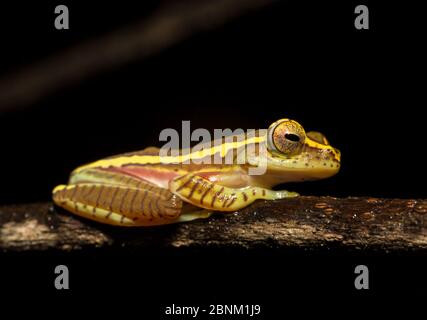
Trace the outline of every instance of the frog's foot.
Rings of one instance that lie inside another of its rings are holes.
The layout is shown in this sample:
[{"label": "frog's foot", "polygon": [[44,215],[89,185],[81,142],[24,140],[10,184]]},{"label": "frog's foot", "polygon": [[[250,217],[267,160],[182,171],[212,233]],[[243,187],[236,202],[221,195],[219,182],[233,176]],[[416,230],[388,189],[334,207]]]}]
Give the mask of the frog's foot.
[{"label": "frog's foot", "polygon": [[235,211],[245,207],[258,199],[272,200],[298,196],[297,193],[283,190],[281,191],[276,191],[258,187],[231,188],[211,181],[200,175],[194,174],[187,174],[187,175],[176,178],[169,183],[169,189],[174,193],[180,196],[183,200],[196,206],[217,211]]},{"label": "frog's foot", "polygon": [[275,200],[279,199],[290,198],[299,196],[300,195],[296,192],[293,192],[285,190],[273,191],[275,190],[269,190],[265,189],[267,190],[265,199],[268,200]]},{"label": "frog's foot", "polygon": [[145,226],[167,224],[177,222],[182,210],[183,203],[181,199],[167,190],[148,183],[141,182],[138,187],[108,184],[102,183],[82,183],[57,186],[53,191],[53,199],[56,204],[80,216],[108,224],[124,226]]},{"label": "frog's foot", "polygon": [[177,218],[177,222],[184,222],[191,221],[197,219],[202,219],[209,218],[213,213],[213,211],[208,210],[204,209],[200,209],[202,210],[199,210],[183,213]]}]

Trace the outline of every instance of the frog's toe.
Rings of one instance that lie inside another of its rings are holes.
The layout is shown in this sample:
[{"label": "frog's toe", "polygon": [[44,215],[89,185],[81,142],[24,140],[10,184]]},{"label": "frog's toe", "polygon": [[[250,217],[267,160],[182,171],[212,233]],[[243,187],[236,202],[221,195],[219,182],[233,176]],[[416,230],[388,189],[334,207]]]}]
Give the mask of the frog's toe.
[{"label": "frog's toe", "polygon": [[282,191],[277,191],[276,195],[276,199],[290,198],[299,196],[299,193],[295,192],[293,192],[285,190],[280,190]]}]

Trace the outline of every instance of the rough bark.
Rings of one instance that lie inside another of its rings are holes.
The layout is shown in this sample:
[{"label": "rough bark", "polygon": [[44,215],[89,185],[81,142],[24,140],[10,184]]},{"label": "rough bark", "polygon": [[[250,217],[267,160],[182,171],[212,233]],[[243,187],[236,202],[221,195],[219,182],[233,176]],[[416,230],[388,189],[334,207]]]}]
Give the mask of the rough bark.
[{"label": "rough bark", "polygon": [[303,249],[330,248],[388,250],[425,250],[427,246],[427,200],[403,199],[309,197],[303,196],[293,199],[274,201],[260,201],[238,212],[229,214],[218,213],[209,218],[186,223],[147,228],[125,228],[108,226],[82,219],[55,207],[50,203],[41,203],[5,206],[0,207],[0,248],[4,251],[36,251],[49,249],[62,250],[75,250],[102,247],[110,248],[126,246],[151,249],[164,248],[174,249],[183,248],[230,248],[241,247],[245,249],[260,248],[299,248]]}]

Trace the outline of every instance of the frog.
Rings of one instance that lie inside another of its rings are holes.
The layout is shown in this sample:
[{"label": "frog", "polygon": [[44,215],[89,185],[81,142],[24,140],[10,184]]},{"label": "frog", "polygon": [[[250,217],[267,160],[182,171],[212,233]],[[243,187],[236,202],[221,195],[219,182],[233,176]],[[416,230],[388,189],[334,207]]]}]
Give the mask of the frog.
[{"label": "frog", "polygon": [[[209,217],[216,212],[228,213],[237,211],[250,205],[258,200],[271,201],[300,196],[295,192],[284,190],[273,190],[275,186],[291,182],[300,182],[328,178],[338,173],[341,163],[341,154],[339,150],[331,146],[325,135],[317,131],[307,131],[295,120],[284,118],[271,124],[268,129],[260,130],[251,135],[244,133],[235,139],[222,139],[205,148],[194,151],[181,149],[178,153],[165,153],[157,147],[149,147],[139,151],[126,153],[108,157],[78,167],[71,172],[68,183],[56,186],[53,190],[52,197],[55,204],[79,216],[99,222],[116,226],[131,227],[156,226],[189,221]],[[260,164],[262,160],[266,167],[262,174],[251,174],[254,168]],[[205,161],[214,159],[224,160],[227,156],[229,161]]]}]

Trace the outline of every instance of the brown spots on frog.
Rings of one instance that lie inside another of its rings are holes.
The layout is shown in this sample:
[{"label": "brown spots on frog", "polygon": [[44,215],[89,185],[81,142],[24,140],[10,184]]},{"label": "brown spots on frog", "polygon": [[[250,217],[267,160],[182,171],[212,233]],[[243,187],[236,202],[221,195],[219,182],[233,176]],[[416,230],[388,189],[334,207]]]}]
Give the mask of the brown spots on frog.
[{"label": "brown spots on frog", "polygon": [[335,159],[332,159],[333,162],[337,164],[340,164],[340,161],[339,161],[334,158]]},{"label": "brown spots on frog", "polygon": [[[187,187],[192,181],[193,183],[193,179],[195,175],[191,175],[186,182],[180,185],[176,190],[176,192],[178,192],[183,189]],[[181,179],[183,177],[179,177],[174,180],[177,181]]]},{"label": "brown spots on frog", "polygon": [[197,189],[199,188],[201,184],[201,180],[199,179],[194,181],[193,180],[193,185],[189,194],[189,195],[186,197],[191,198],[196,190]]},{"label": "brown spots on frog", "polygon": [[236,197],[234,197],[235,198],[232,198],[231,202],[226,206],[229,207],[233,204],[236,199]]},{"label": "brown spots on frog", "polygon": [[[229,207],[235,202],[236,198],[237,198],[235,193],[233,193],[224,201],[223,206],[224,207]],[[227,201],[232,200],[229,202]]]},{"label": "brown spots on frog", "polygon": [[242,195],[245,202],[247,202],[248,198],[248,197],[245,192],[242,192]]},{"label": "brown spots on frog", "polygon": [[218,201],[222,201],[223,196],[221,196],[222,192],[223,194],[224,188],[223,186],[219,191],[215,193],[214,197],[212,199],[211,203],[211,207],[214,207],[214,204],[218,197]]},{"label": "brown spots on frog", "polygon": [[211,191],[214,186],[213,182],[208,188],[207,187],[203,195],[201,196],[200,203],[203,204],[203,201],[207,194]]}]

